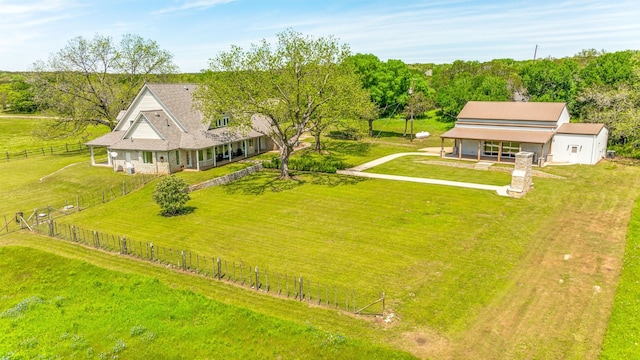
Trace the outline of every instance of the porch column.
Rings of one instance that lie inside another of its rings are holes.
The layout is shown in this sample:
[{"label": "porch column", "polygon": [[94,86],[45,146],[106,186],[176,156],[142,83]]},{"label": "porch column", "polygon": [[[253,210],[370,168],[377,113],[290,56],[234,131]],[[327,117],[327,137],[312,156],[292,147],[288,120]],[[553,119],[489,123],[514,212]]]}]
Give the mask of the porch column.
[{"label": "porch column", "polygon": [[[93,146],[88,147],[90,148],[91,165],[94,166],[95,166],[94,151],[94,150]],[[107,154],[107,155],[109,159],[109,154]]]},{"label": "porch column", "polygon": [[196,163],[196,168],[199,172],[200,168],[199,153],[199,152],[198,148],[196,151],[196,155],[195,159]]},{"label": "porch column", "polygon": [[158,153],[157,151],[153,153],[154,155],[155,171],[156,176],[159,172],[158,165],[159,167],[158,162]]},{"label": "porch column", "polygon": [[232,147],[232,143],[229,143],[228,146],[228,153],[229,161],[233,160],[232,159],[232,153],[233,149]]},{"label": "porch column", "polygon": [[217,159],[216,148],[218,147],[214,146],[213,149],[213,166],[216,167],[217,165]]},{"label": "porch column", "polygon": [[245,138],[244,143],[244,158],[247,158],[248,148],[247,144],[247,140]]},{"label": "porch column", "polygon": [[459,139],[455,141],[457,141],[458,153],[458,159],[460,160],[462,157],[462,139]]},{"label": "porch column", "polygon": [[499,142],[498,157],[498,162],[500,162],[501,161],[502,149],[503,142],[501,141]]},{"label": "porch column", "polygon": [[440,158],[444,158],[444,138],[441,138],[441,143]]},{"label": "porch column", "polygon": [[107,158],[108,164],[109,166],[113,166],[113,160],[111,154],[111,149],[107,148]]},{"label": "porch column", "polygon": [[477,157],[477,161],[480,161],[481,159],[481,140],[478,140],[478,144]]}]

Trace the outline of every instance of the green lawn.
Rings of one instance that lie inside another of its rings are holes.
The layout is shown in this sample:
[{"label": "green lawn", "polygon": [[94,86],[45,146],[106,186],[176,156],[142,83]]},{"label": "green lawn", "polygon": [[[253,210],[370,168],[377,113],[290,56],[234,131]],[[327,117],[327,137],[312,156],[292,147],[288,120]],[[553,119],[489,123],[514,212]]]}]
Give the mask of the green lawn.
[{"label": "green lawn", "polygon": [[[6,150],[12,153],[22,151],[25,149],[44,149],[45,153],[49,153],[49,147],[64,147],[66,143],[71,147],[77,147],[78,143],[83,143],[97,137],[109,132],[108,128],[104,126],[89,126],[85,132],[77,135],[62,139],[43,139],[35,135],[38,129],[51,120],[37,118],[21,117],[0,117],[0,149],[2,156]],[[5,160],[1,155],[0,159]]]},{"label": "green lawn", "polygon": [[0,299],[0,359],[53,358],[74,358],[95,359],[118,358],[231,358],[254,359],[277,358],[410,358],[408,354],[390,350],[343,334],[324,331],[316,327],[282,319],[214,301],[192,291],[171,288],[155,278],[108,270],[77,260],[72,260],[42,251],[21,247],[0,247],[0,286],[3,290]]},{"label": "green lawn", "polygon": [[[366,172],[375,173],[405,176],[430,178],[443,180],[468,182],[492,185],[508,185],[511,181],[511,176],[510,172],[487,171],[482,171],[466,168],[424,163],[430,161],[441,161],[438,157],[422,156],[404,156],[366,170]],[[460,162],[452,162],[453,165]]]},{"label": "green lawn", "polygon": [[612,313],[601,356],[602,359],[629,359],[640,358],[640,314],[638,310],[640,306],[640,200],[635,205],[629,227],[626,249],[621,277],[618,284],[614,307]]},{"label": "green lawn", "polygon": [[409,142],[410,134],[410,121],[407,126],[407,136],[402,138],[405,122],[404,118],[385,118],[374,121],[374,139],[384,142],[388,142],[405,145],[406,144],[416,145],[420,147],[438,147],[442,144],[439,135],[453,127],[454,122],[443,122],[439,121],[435,110],[429,112],[425,118],[418,119],[414,119],[414,135],[419,132],[427,131],[431,135],[426,139],[414,139],[412,144]]}]

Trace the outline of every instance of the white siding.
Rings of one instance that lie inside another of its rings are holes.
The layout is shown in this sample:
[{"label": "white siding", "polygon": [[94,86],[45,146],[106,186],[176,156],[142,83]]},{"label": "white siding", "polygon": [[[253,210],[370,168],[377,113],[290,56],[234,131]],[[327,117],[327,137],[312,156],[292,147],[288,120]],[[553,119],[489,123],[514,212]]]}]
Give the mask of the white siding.
[{"label": "white siding", "polygon": [[557,127],[565,123],[569,123],[570,121],[570,116],[566,107],[565,106],[557,122]]},{"label": "white siding", "polygon": [[554,130],[553,126],[547,127],[525,127],[513,125],[497,125],[495,126],[491,124],[456,124],[456,128],[474,129],[493,130],[502,130],[535,131],[551,132]]},{"label": "white siding", "polygon": [[563,134],[555,134],[553,142],[553,162],[562,163],[591,164],[590,165],[596,164],[605,154],[606,148],[606,141],[600,135],[600,144],[598,144],[598,137],[593,135]]},{"label": "white siding", "polygon": [[135,102],[131,105],[127,112],[125,116],[121,121],[116,128],[116,130],[127,130],[131,125],[141,111],[161,110],[162,107],[155,97],[147,90],[145,89],[144,93],[137,97]]},{"label": "white siding", "polygon": [[138,122],[133,125],[134,127],[131,132],[127,138],[140,139],[162,139],[162,137],[156,132],[152,126],[143,116]]}]

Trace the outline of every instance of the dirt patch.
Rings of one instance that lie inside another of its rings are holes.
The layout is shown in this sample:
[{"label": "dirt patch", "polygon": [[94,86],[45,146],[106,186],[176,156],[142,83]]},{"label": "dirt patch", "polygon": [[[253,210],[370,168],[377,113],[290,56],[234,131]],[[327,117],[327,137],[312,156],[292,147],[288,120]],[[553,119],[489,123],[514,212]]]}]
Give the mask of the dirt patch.
[{"label": "dirt patch", "polygon": [[422,329],[403,333],[401,339],[403,348],[410,352],[417,357],[421,359],[433,358],[438,359],[450,359],[451,357],[449,340],[431,331]]}]

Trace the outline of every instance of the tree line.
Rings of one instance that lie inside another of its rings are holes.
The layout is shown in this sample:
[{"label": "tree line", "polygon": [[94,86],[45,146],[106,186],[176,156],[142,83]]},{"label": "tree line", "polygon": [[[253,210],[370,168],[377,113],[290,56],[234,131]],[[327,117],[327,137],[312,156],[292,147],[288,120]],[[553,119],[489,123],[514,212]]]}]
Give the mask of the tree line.
[{"label": "tree line", "polygon": [[302,133],[308,130],[316,139],[316,151],[321,149],[321,136],[332,129],[353,130],[364,123],[371,136],[375,119],[400,116],[419,118],[435,108],[441,121],[453,121],[467,101],[541,101],[566,102],[573,119],[582,122],[603,122],[610,129],[610,144],[622,154],[640,157],[640,133],[638,129],[640,101],[638,86],[640,51],[630,50],[610,53],[591,49],[582,51],[574,56],[560,59],[550,58],[521,61],[497,59],[486,62],[456,61],[450,64],[407,64],[399,60],[381,60],[373,54],[352,54],[347,45],[332,37],[315,38],[288,30],[278,35],[275,45],[264,41],[246,50],[236,47],[211,59],[209,68],[196,74],[179,73],[171,54],[152,40],[127,33],[118,43],[109,37],[97,35],[92,39],[78,37],[69,41],[66,47],[51,55],[47,61],[37,61],[26,73],[0,73],[0,106],[6,112],[24,113],[51,112],[60,118],[43,131],[50,136],[63,136],[82,131],[89,124],[101,124],[113,129],[119,112],[127,108],[144,82],[194,82],[202,85],[197,97],[200,108],[209,119],[230,113],[246,126],[252,114],[259,113],[272,120],[271,136],[280,149],[284,161]]}]

